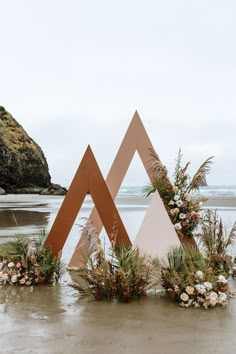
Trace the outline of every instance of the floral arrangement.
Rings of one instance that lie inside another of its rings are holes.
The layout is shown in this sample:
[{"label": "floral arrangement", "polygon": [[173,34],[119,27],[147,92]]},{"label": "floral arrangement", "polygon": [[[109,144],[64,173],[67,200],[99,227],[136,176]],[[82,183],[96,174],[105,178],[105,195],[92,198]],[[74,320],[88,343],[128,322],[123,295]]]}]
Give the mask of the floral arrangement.
[{"label": "floral arrangement", "polygon": [[[181,286],[181,282],[178,281],[179,285],[177,284],[173,287],[168,288],[167,291],[168,294],[180,303],[180,306],[188,308],[190,306],[195,308],[202,307],[206,309],[209,307],[214,307],[217,305],[226,306],[228,303],[228,297],[227,293],[228,289],[227,285],[228,281],[223,275],[219,275],[214,282],[207,281],[208,275],[199,270],[192,274],[192,279],[191,284],[183,287]],[[211,270],[208,271],[211,272]]]},{"label": "floral arrangement", "polygon": [[39,273],[38,265],[36,264],[30,267],[29,268],[27,262],[23,261],[24,260],[19,260],[15,262],[8,258],[0,258],[0,285],[24,285],[29,286],[38,283],[40,283],[42,280]]},{"label": "floral arrangement", "polygon": [[137,299],[145,295],[147,289],[150,284],[150,269],[146,257],[140,255],[138,249],[133,249],[129,248],[122,244],[120,247],[113,251],[111,257],[106,257],[104,251],[100,250],[95,256],[90,256],[86,267],[71,272],[73,282],[72,286],[77,289],[78,289],[81,295],[94,300],[115,300],[123,302],[128,302],[134,299]]},{"label": "floral arrangement", "polygon": [[139,298],[145,295],[147,290],[153,281],[151,269],[153,268],[151,263],[149,257],[140,254],[137,248],[133,249],[123,243],[115,247],[118,228],[117,223],[114,223],[112,232],[109,238],[112,240],[110,254],[106,254],[105,250],[101,246],[101,242],[95,229],[91,222],[87,222],[85,226],[80,225],[89,242],[85,242],[88,249],[84,252],[89,255],[88,260],[84,267],[77,269],[69,269],[72,277],[72,286],[78,290],[81,296],[95,300],[102,300],[126,302]]},{"label": "floral arrangement", "polygon": [[53,257],[49,248],[44,247],[43,243],[44,239],[44,235],[37,240],[30,240],[22,236],[18,236],[14,240],[0,246],[0,285],[20,285],[29,286],[44,283],[50,283],[57,282],[62,273],[63,265],[60,258],[60,254],[58,257]]},{"label": "floral arrangement", "polygon": [[151,186],[148,186],[145,191],[147,196],[156,191],[157,189],[163,201],[163,202],[176,231],[180,232],[185,236],[192,236],[194,230],[198,225],[201,219],[200,213],[202,202],[206,200],[205,198],[192,198],[192,192],[198,190],[200,186],[206,184],[206,174],[209,173],[211,161],[213,157],[208,158],[200,167],[192,179],[188,175],[187,170],[190,163],[189,162],[182,168],[182,155],[180,149],[178,156],[174,174],[174,179],[172,183],[168,176],[167,169],[162,164],[158,156],[155,151],[151,151],[151,156],[152,162],[151,167],[154,175]]},{"label": "floral arrangement", "polygon": [[216,274],[213,268],[212,268],[198,251],[191,249],[174,248],[168,255],[168,264],[163,263],[161,267],[161,281],[163,287],[171,298],[178,302],[181,306],[186,308],[191,307],[197,308],[202,307],[206,309],[217,306],[217,305],[224,306],[228,304],[229,295],[228,286],[228,281],[224,275]]},{"label": "floral arrangement", "polygon": [[199,213],[202,205],[202,199],[192,200],[189,192],[178,186],[174,185],[170,194],[170,199],[168,203],[168,213],[176,230],[181,231],[184,235],[191,236],[193,231],[196,227],[200,221],[200,217]]}]

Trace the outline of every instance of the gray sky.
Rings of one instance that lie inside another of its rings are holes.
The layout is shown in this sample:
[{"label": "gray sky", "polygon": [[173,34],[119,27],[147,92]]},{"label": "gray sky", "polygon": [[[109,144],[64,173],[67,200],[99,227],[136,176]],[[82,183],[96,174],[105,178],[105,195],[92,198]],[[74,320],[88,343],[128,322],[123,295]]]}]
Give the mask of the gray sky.
[{"label": "gray sky", "polygon": [[[215,161],[208,179],[208,184],[236,184],[236,96],[236,5],[236,1],[198,0],[148,0],[144,1],[122,0],[117,1],[107,0],[92,1],[60,0],[0,0],[0,41],[1,45],[0,66],[0,104],[10,111],[28,133],[42,148],[48,160],[53,181],[68,186],[89,143],[92,148],[104,175],[106,176],[136,108],[152,141],[163,162],[172,174],[175,157],[181,145],[185,161],[191,160],[191,174],[197,169],[201,162],[211,155],[215,156]],[[147,178],[139,159],[135,157],[124,184],[137,185],[146,184]]]}]

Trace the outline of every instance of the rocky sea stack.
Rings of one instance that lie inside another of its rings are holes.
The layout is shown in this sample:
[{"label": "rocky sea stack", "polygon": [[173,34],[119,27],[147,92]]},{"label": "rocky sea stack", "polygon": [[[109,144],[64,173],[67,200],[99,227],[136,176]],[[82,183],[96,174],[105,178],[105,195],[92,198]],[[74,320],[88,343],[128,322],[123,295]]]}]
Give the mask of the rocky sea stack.
[{"label": "rocky sea stack", "polygon": [[30,138],[21,125],[13,118],[11,114],[6,111],[4,107],[0,106],[0,194],[9,193],[26,193],[62,195],[66,193],[66,189],[56,184],[51,183],[51,177],[46,159],[42,150],[34,140]]}]

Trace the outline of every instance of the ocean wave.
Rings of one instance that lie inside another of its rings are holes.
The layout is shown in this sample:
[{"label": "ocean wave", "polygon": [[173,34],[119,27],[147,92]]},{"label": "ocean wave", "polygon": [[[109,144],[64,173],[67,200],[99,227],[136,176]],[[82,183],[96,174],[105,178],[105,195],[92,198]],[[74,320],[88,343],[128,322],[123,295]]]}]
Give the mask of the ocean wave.
[{"label": "ocean wave", "polygon": [[[197,196],[204,196],[208,197],[212,196],[217,197],[225,197],[229,196],[236,197],[236,186],[227,186],[223,185],[221,186],[209,186],[201,187],[198,192],[193,193]],[[142,196],[146,193],[144,193],[145,186],[123,186],[125,187],[121,187],[118,193],[118,196]]]}]

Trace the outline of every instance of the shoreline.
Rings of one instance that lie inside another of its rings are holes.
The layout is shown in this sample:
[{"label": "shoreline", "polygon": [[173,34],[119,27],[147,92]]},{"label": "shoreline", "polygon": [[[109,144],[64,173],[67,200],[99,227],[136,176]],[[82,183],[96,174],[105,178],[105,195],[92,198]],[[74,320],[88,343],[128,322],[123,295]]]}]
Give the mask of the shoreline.
[{"label": "shoreline", "polygon": [[[0,210],[10,207],[11,204],[16,204],[19,206],[26,204],[28,207],[32,206],[36,206],[38,203],[43,204],[57,204],[58,206],[63,202],[64,196],[43,195],[31,194],[8,194],[6,195],[0,195]],[[115,200],[117,206],[143,207],[145,208],[149,206],[152,198],[151,196],[145,197],[142,195],[134,195],[130,194],[124,195],[125,194],[120,195],[118,194]],[[206,198],[207,200],[203,202],[203,208],[209,207],[211,208],[215,207],[216,208],[236,208],[236,196],[208,196],[198,195],[197,198]],[[93,203],[91,196],[87,195],[81,208],[90,208]]]},{"label": "shoreline", "polygon": [[[211,196],[207,197],[203,196],[198,196],[198,198],[206,198],[207,200],[203,202],[203,208],[209,207],[212,208],[216,207],[217,208],[235,208],[236,210],[236,196]],[[146,206],[150,205],[151,199],[153,197],[147,197],[147,198],[140,195],[124,195],[120,196],[118,195],[115,200],[117,204],[126,204],[135,206],[136,205],[142,205]]]}]

